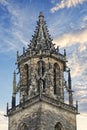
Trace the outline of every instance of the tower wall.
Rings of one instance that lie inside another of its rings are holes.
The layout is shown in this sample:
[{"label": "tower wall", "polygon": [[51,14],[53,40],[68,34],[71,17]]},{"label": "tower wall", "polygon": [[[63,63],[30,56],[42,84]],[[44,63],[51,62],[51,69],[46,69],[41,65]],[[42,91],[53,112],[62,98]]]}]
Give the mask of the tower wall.
[{"label": "tower wall", "polygon": [[[46,94],[48,94],[55,97],[57,96],[59,96],[61,92],[61,97],[60,99],[63,100],[64,97],[63,92],[64,94],[63,90],[64,92],[63,88],[64,89],[63,85],[64,85],[63,66],[63,62],[62,62],[59,60],[53,58],[49,56],[50,57],[46,57],[46,56],[42,58],[43,59],[37,58],[37,57],[26,60],[26,62],[24,59],[24,63],[22,60],[22,63],[19,64],[20,72],[20,76],[21,74],[20,79],[21,84],[24,88],[24,90],[21,89],[21,95],[20,93],[21,97],[20,97],[23,101],[23,93],[27,99],[27,97],[29,96],[36,95],[34,94],[38,93],[38,82],[41,77],[42,77],[42,81],[43,79],[45,83],[45,90]],[[60,71],[57,75],[59,74],[59,75],[58,79],[55,79],[57,83],[57,87],[58,86],[56,89],[57,93],[56,92],[56,96],[54,94],[54,66],[56,63],[59,67]],[[39,65],[38,67],[38,62],[41,62],[39,61],[43,61],[45,65],[44,68],[44,75],[42,76],[38,74],[38,69],[40,69]],[[29,69],[28,70],[28,81],[27,81],[27,77],[26,74],[25,65],[27,65]],[[26,92],[27,88],[25,88],[28,87],[28,91],[28,96],[27,95]],[[27,82],[29,82],[28,83],[28,86],[27,86]],[[58,90],[59,88],[60,90],[60,91]]]},{"label": "tower wall", "polygon": [[47,103],[42,103],[42,109],[41,124],[41,130],[55,130],[55,126],[58,122],[62,124],[62,130],[76,130],[76,115],[75,114],[63,109],[57,107],[49,104]]},{"label": "tower wall", "polygon": [[13,114],[9,116],[9,130],[17,130],[15,129],[19,130],[22,130],[22,128],[20,128],[21,123],[22,124],[26,124],[26,125],[28,128],[28,130],[40,130],[40,118],[41,114],[40,109],[40,103],[37,103],[31,106],[26,108],[27,109],[22,108],[18,108],[18,111],[11,113]]},{"label": "tower wall", "polygon": [[70,112],[67,110],[59,108],[51,104],[46,103],[46,102],[41,101],[39,102],[34,104],[29,107],[28,107],[25,109],[21,109],[17,111],[14,114],[10,115],[9,120],[10,124],[9,125],[9,130],[16,130],[14,129],[23,130],[20,128],[20,124],[26,124],[26,125],[28,129],[29,130],[55,130],[55,127],[58,122],[62,124],[62,130],[76,130],[76,117],[75,113],[71,112]]},{"label": "tower wall", "polygon": [[[18,51],[17,54],[17,64],[19,75],[19,80],[16,84],[16,73],[14,73],[13,84],[12,105],[11,109],[10,107],[9,109],[7,105],[7,115],[9,118],[9,130],[76,130],[76,119],[77,109],[73,104],[73,98],[71,80],[70,70],[66,64],[67,60],[66,57],[66,53],[65,49],[63,54],[62,55],[59,51],[59,46],[55,47],[55,44],[52,43],[52,40],[48,32],[48,30],[42,12],[40,12],[39,18],[35,32],[35,33],[32,37],[32,39],[29,44],[27,49],[23,48],[23,54],[19,56]],[[67,90],[66,93],[69,97],[69,103],[65,103],[65,96],[67,95],[64,95],[65,89]],[[18,92],[20,96],[18,106],[16,103],[16,95]],[[68,72],[68,80],[67,82],[64,78],[65,73],[63,72]]]}]

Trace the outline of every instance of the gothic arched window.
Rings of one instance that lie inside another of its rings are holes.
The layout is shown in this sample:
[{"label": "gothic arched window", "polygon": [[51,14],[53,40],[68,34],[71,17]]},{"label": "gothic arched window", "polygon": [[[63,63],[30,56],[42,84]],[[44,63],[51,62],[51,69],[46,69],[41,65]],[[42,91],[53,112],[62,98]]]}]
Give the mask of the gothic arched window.
[{"label": "gothic arched window", "polygon": [[45,80],[40,79],[38,82],[38,92],[45,92]]},{"label": "gothic arched window", "polygon": [[27,86],[28,84],[29,72],[28,73],[29,69],[28,64],[24,64],[26,65],[24,67],[25,71],[26,83]]},{"label": "gothic arched window", "polygon": [[28,130],[28,128],[26,124],[24,123],[20,123],[22,124],[19,124],[18,130]]},{"label": "gothic arched window", "polygon": [[41,78],[38,82],[38,89],[39,93],[40,91],[45,92],[45,80],[42,79],[43,75],[44,77],[45,69],[45,62],[41,60],[37,63],[38,71],[38,76]]},{"label": "gothic arched window", "polygon": [[60,77],[60,68],[58,64],[56,62],[54,65],[54,94],[58,94],[59,92],[58,93],[59,89]]},{"label": "gothic arched window", "polygon": [[63,128],[60,122],[59,122],[55,125],[55,129],[53,130],[63,130]]},{"label": "gothic arched window", "polygon": [[38,64],[38,74],[39,76],[43,76],[45,72],[45,62],[41,60],[42,61],[40,61],[36,64]]},{"label": "gothic arched window", "polygon": [[26,89],[27,93],[28,95],[28,90],[29,82],[28,84],[29,78],[29,68],[28,64],[26,64],[24,65],[25,73],[25,84],[27,87],[27,91]]}]

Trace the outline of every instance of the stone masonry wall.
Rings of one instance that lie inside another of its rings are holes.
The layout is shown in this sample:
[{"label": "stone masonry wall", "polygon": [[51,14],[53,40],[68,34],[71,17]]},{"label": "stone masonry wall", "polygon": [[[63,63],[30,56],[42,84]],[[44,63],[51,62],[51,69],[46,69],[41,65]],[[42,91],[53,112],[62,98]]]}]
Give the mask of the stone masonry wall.
[{"label": "stone masonry wall", "polygon": [[35,105],[29,107],[25,109],[23,109],[9,117],[9,130],[20,130],[19,126],[21,122],[22,123],[25,123],[27,125],[28,129],[29,130],[54,130],[55,126],[59,121],[62,124],[63,128],[63,130],[76,130],[76,119],[75,114],[70,112],[66,110],[60,109],[62,108],[57,108],[57,107],[44,102],[40,102],[36,104],[33,104]]},{"label": "stone masonry wall", "polygon": [[42,109],[41,124],[41,130],[55,130],[55,125],[59,122],[62,124],[63,128],[63,130],[76,130],[76,119],[75,114],[70,112],[66,110],[64,110],[60,108],[55,107],[46,103],[43,103],[42,105]]}]

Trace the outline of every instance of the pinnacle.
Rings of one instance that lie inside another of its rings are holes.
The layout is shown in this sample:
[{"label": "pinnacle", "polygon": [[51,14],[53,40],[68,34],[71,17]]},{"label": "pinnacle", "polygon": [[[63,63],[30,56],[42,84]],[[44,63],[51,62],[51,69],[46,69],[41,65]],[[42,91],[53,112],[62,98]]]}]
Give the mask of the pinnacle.
[{"label": "pinnacle", "polygon": [[42,10],[39,15],[39,17],[44,17]]},{"label": "pinnacle", "polygon": [[52,39],[50,37],[49,32],[47,28],[46,23],[44,20],[44,16],[42,11],[41,13],[40,11],[39,15],[38,19],[39,18],[37,22],[36,30],[34,31],[34,35],[32,36],[32,40],[29,42],[31,42],[30,45],[32,50],[37,50],[41,48],[42,50],[50,48],[48,49],[50,49],[52,43]]},{"label": "pinnacle", "polygon": [[44,23],[44,16],[42,12],[40,12],[39,16],[39,20],[40,24]]}]

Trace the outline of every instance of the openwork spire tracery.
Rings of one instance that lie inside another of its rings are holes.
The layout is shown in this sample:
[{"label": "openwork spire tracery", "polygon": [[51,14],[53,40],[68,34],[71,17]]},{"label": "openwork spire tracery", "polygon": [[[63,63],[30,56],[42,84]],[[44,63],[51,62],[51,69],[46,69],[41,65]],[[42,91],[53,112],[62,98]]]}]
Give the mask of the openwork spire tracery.
[{"label": "openwork spire tracery", "polygon": [[42,12],[40,12],[39,16],[39,20],[37,22],[37,26],[35,31],[33,32],[35,32],[33,36],[31,37],[33,37],[29,46],[31,49],[36,50],[40,50],[38,49],[45,50],[52,49],[53,50],[54,49],[54,45],[52,44],[52,40],[49,34],[49,32],[47,28],[46,23],[44,20],[44,17]]}]

